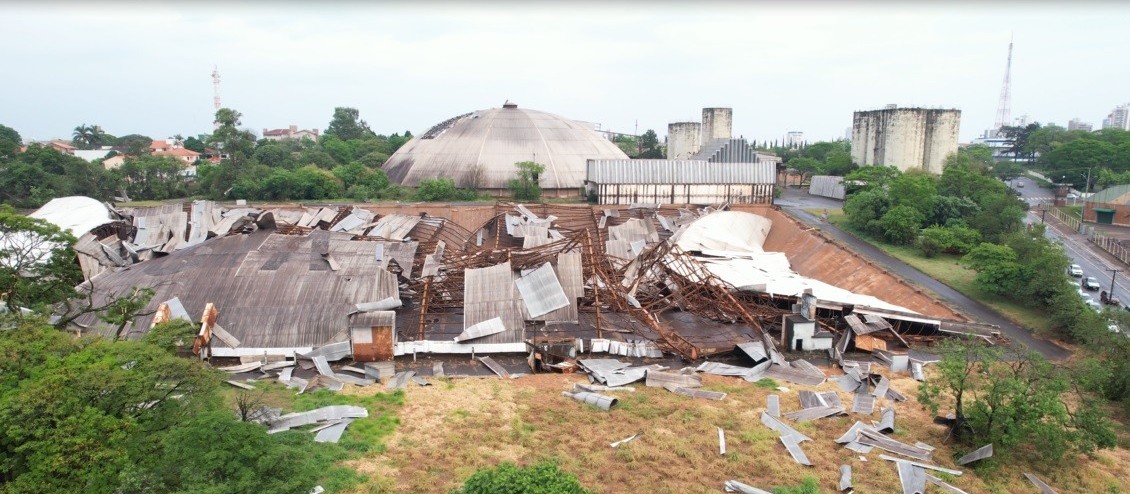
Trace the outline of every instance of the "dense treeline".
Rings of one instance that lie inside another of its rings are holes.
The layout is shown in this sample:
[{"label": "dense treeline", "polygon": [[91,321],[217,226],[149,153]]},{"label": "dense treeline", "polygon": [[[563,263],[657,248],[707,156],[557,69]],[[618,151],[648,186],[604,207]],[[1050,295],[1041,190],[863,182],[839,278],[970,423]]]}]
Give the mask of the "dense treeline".
[{"label": "dense treeline", "polygon": [[943,253],[961,255],[961,263],[976,271],[975,284],[986,293],[995,294],[1026,305],[1046,308],[1056,336],[1087,346],[1089,354],[1105,362],[1096,378],[1088,380],[1089,389],[1130,406],[1130,339],[1108,329],[1108,318],[1088,307],[1076,293],[1078,287],[1066,279],[1066,269],[1070,263],[1062,248],[1045,238],[1042,224],[1026,228],[1023,222],[1027,208],[997,177],[1005,167],[993,162],[991,152],[983,146],[970,146],[949,157],[940,177],[918,172],[901,172],[892,167],[862,167],[844,177],[850,191],[843,208],[848,226],[865,235],[893,244],[914,245],[928,257]]},{"label": "dense treeline", "polygon": [[1088,174],[1091,188],[1096,190],[1113,185],[1130,183],[1130,132],[1118,129],[1105,129],[1095,132],[1080,130],[1069,131],[1065,128],[1053,125],[1041,126],[1038,122],[1022,127],[1010,127],[1005,129],[1005,135],[1013,139],[1014,144],[1010,151],[1019,159],[1044,172],[1046,176],[1058,182],[1070,183],[1081,190],[1087,187]]},{"label": "dense treeline", "polygon": [[851,160],[851,143],[845,139],[835,141],[822,141],[802,146],[787,147],[767,145],[763,143],[759,147],[756,143],[754,148],[773,153],[782,158],[783,162],[787,168],[793,170],[802,177],[802,182],[813,175],[827,175],[844,176],[858,167]]}]

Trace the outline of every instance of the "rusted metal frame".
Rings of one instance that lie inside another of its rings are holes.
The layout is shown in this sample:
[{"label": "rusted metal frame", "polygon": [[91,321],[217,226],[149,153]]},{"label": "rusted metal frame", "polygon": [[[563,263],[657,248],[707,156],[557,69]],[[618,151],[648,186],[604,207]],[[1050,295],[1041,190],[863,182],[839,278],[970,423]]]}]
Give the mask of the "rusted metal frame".
[{"label": "rusted metal frame", "polygon": [[418,334],[417,337],[419,341],[425,340],[426,315],[428,310],[429,292],[432,277],[429,276],[425,279],[423,293],[420,301],[419,324]]}]

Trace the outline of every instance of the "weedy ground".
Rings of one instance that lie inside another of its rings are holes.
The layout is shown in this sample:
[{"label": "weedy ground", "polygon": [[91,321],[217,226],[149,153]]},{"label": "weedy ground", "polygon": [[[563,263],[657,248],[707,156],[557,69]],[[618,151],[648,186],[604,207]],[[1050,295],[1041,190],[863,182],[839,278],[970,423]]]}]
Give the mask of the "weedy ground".
[{"label": "weedy ground", "polygon": [[[768,394],[779,394],[783,413],[799,409],[798,390],[837,391],[847,408],[852,400],[831,381],[816,387],[779,383],[789,391],[779,391],[766,383],[750,383],[731,377],[703,376],[704,389],[729,393],[722,402],[693,399],[636,383],[634,393],[619,392],[620,403],[608,412],[560,396],[576,382],[587,382],[584,376],[542,374],[513,379],[433,379],[430,387],[411,386],[403,394],[403,404],[387,410],[397,415],[395,431],[381,438],[382,447],[369,449],[347,462],[368,480],[354,492],[449,492],[479,468],[490,468],[505,460],[524,465],[551,458],[596,493],[718,493],[726,480],[735,479],[767,490],[800,483],[805,477],[816,477],[822,492],[836,492],[840,464],[851,464],[857,493],[900,492],[895,464],[879,458],[880,449],[861,456],[833,442],[857,420],[879,420],[880,401],[871,417],[857,414],[796,424],[797,429],[814,439],[801,445],[814,467],[801,466],[791,459],[775,433],[759,422]],[[1070,458],[1055,466],[1017,462],[962,469],[964,476],[940,476],[970,493],[1036,493],[1020,473],[1033,472],[1061,492],[1100,493],[1130,492],[1130,451],[1120,449],[1099,452],[1094,458]],[[918,384],[906,376],[891,384],[911,399],[897,404],[895,439],[910,444],[921,441],[936,447],[933,463],[956,469],[954,459],[967,452],[947,442],[944,427],[934,424],[929,413],[913,400]],[[344,394],[364,401],[386,393],[380,385],[366,388],[347,387]],[[726,430],[727,453],[720,456],[716,427]],[[641,437],[614,450],[608,444],[642,431]]]}]

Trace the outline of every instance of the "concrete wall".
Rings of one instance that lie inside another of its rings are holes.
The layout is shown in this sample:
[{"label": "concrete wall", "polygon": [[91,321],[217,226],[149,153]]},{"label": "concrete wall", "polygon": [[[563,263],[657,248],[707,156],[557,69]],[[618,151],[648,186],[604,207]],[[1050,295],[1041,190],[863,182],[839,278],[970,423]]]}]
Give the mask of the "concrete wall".
[{"label": "concrete wall", "polygon": [[700,150],[701,144],[701,136],[702,124],[698,122],[677,122],[668,124],[667,149],[666,155],[667,159],[688,159]]},{"label": "concrete wall", "polygon": [[732,136],[732,108],[704,108],[702,112],[702,136],[700,141],[701,145],[707,143],[714,139],[730,139]]},{"label": "concrete wall", "polygon": [[871,165],[894,166],[901,170],[920,169],[940,174],[946,157],[957,150],[960,116],[960,110],[938,110],[918,108],[894,108],[879,110],[854,112],[852,132],[852,160],[861,166]]}]

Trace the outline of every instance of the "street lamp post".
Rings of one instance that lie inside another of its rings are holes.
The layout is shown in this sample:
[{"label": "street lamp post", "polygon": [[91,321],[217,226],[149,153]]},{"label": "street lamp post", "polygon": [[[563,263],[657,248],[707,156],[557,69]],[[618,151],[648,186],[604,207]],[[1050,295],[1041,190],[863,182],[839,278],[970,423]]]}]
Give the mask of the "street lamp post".
[{"label": "street lamp post", "polygon": [[1111,288],[1108,296],[1108,300],[1114,300],[1114,295],[1115,277],[1117,272],[1121,271],[1121,269],[1115,268],[1107,268],[1107,270],[1111,271],[1112,275],[1111,284]]}]

